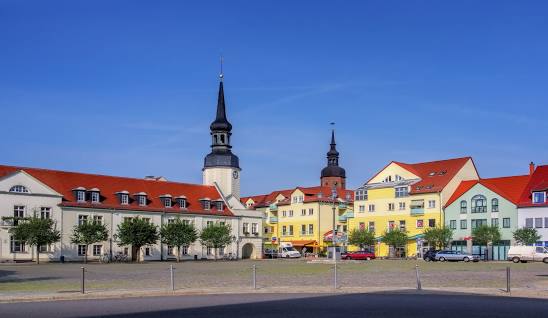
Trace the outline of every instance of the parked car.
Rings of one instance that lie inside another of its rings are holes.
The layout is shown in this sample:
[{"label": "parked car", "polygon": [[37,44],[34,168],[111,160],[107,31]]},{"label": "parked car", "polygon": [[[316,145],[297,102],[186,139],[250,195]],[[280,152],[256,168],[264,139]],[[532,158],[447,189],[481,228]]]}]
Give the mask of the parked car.
[{"label": "parked car", "polygon": [[479,256],[464,252],[452,250],[444,250],[436,253],[435,258],[436,260],[441,261],[462,261],[466,262],[473,261],[475,262],[479,261]]},{"label": "parked car", "polygon": [[265,249],[264,252],[264,258],[269,258],[271,259],[276,258],[278,257],[278,253],[276,249]]},{"label": "parked car", "polygon": [[282,242],[280,247],[279,248],[278,253],[278,257],[287,258],[299,258],[301,257],[301,253],[294,248],[291,242]]},{"label": "parked car", "polygon": [[342,259],[351,260],[368,260],[375,259],[375,254],[372,252],[368,250],[363,250],[361,251],[357,251],[341,253],[341,257]]},{"label": "parked car", "polygon": [[429,250],[423,254],[423,259],[428,262],[431,261],[436,261],[436,259],[435,257],[438,252],[441,252],[438,250]]},{"label": "parked car", "polygon": [[511,246],[509,250],[507,255],[507,259],[513,261],[515,264],[520,262],[525,263],[528,261],[541,261],[548,264],[548,250],[546,247],[538,246]]}]

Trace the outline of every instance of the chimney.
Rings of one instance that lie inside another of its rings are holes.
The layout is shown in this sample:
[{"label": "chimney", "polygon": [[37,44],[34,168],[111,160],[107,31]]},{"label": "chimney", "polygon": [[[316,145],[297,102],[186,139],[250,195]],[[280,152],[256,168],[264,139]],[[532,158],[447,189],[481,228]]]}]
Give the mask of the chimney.
[{"label": "chimney", "polygon": [[534,172],[535,168],[535,164],[532,162],[530,162],[529,167],[529,172],[531,176]]}]

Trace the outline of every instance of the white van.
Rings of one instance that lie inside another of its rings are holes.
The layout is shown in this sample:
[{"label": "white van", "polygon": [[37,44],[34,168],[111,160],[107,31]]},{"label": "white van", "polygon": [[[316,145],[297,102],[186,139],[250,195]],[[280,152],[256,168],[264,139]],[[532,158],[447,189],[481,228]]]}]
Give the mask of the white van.
[{"label": "white van", "polygon": [[546,247],[538,246],[513,246],[509,248],[507,259],[516,263],[520,262],[525,263],[528,261],[541,261],[548,264],[548,250]]},{"label": "white van", "polygon": [[294,248],[291,242],[281,242],[280,245],[278,253],[278,257],[287,258],[299,258],[301,257],[301,253]]}]

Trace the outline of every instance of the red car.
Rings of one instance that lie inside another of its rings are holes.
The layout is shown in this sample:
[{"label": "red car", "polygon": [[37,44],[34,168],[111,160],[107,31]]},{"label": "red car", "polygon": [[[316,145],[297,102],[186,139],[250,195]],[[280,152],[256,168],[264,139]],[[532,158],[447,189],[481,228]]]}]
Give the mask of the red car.
[{"label": "red car", "polygon": [[375,259],[375,254],[372,252],[365,250],[363,251],[358,251],[342,253],[340,258],[347,260],[368,260]]}]

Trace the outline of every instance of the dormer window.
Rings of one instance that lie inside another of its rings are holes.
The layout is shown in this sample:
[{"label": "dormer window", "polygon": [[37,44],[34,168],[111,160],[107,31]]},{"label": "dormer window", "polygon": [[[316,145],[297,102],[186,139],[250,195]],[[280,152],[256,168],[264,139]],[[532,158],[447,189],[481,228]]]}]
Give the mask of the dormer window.
[{"label": "dormer window", "polygon": [[215,201],[216,210],[217,209],[218,211],[222,211],[224,208],[224,204],[223,204],[224,202],[222,200],[219,200]]},{"label": "dormer window", "polygon": [[178,197],[177,198],[177,202],[179,206],[180,209],[186,209],[187,207],[187,200],[185,196],[180,196]]},{"label": "dormer window", "polygon": [[119,201],[121,205],[128,205],[129,203],[129,192],[124,190],[124,191],[117,192],[118,198],[119,196]]},{"label": "dormer window", "polygon": [[210,210],[211,208],[211,199],[207,198],[202,198],[204,199],[200,199],[202,206],[203,209],[206,210]]},{"label": "dormer window", "polygon": [[533,192],[532,195],[532,203],[535,204],[542,204],[546,202],[546,192]]},{"label": "dormer window", "polygon": [[138,200],[138,205],[141,206],[147,206],[148,201],[147,198],[147,193],[143,192],[139,192],[132,195],[136,198],[137,202]]},{"label": "dormer window", "polygon": [[15,185],[10,188],[9,192],[20,193],[29,193],[28,189],[25,186],[21,185]]},{"label": "dormer window", "polygon": [[73,190],[74,194],[77,202],[85,202],[86,200],[86,189],[83,187],[78,187],[74,189]]},{"label": "dormer window", "polygon": [[172,206],[172,196],[169,194],[163,194],[165,195],[161,195],[160,198],[162,201],[164,207],[167,208],[171,208]]},{"label": "dormer window", "polygon": [[90,192],[91,203],[96,203],[94,204],[100,203],[100,190],[98,188],[94,188],[88,191]]},{"label": "dormer window", "polygon": [[349,193],[347,193],[345,197],[346,199],[346,201],[351,201],[351,194]]}]

